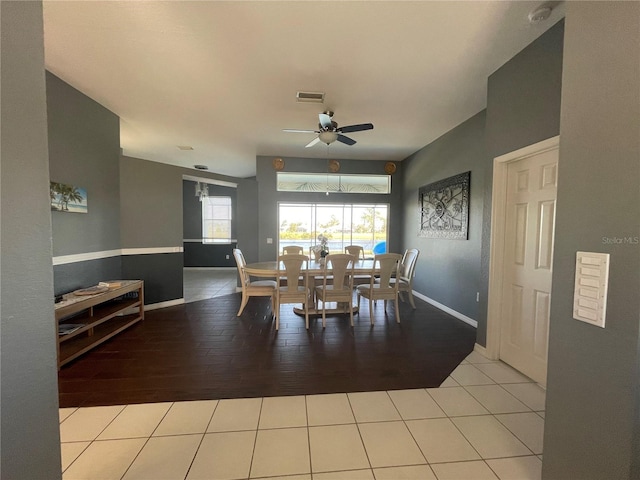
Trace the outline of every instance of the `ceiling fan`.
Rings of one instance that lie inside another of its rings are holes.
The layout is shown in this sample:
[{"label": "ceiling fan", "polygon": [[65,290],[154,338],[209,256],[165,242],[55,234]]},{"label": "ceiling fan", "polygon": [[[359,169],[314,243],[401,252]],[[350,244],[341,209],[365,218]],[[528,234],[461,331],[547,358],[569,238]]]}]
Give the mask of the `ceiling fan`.
[{"label": "ceiling fan", "polygon": [[319,135],[306,146],[306,148],[311,147],[321,142],[328,145],[336,141],[336,140],[347,145],[354,145],[356,141],[342,134],[374,129],[373,124],[369,123],[363,124],[352,125],[340,127],[332,118],[334,112],[327,111],[319,114],[319,121],[318,130],[283,129],[284,132],[301,133],[315,133]]}]

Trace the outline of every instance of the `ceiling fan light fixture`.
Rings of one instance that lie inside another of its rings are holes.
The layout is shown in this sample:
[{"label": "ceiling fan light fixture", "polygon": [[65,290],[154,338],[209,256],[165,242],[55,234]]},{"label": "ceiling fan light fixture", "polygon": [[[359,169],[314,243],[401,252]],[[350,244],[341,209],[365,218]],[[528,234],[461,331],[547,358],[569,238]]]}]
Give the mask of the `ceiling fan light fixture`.
[{"label": "ceiling fan light fixture", "polygon": [[338,137],[338,133],[330,131],[324,131],[319,133],[319,137],[318,138],[324,143],[328,145],[336,141]]}]

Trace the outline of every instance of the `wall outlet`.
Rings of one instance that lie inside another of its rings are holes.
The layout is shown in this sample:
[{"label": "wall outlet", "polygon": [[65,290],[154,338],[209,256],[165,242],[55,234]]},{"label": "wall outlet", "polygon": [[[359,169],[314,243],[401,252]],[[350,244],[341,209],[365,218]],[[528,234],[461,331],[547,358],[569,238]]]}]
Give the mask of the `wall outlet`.
[{"label": "wall outlet", "polygon": [[268,244],[273,244],[273,238],[268,238],[266,239],[267,243]]},{"label": "wall outlet", "polygon": [[227,253],[226,258],[228,261],[230,258],[230,257]]}]

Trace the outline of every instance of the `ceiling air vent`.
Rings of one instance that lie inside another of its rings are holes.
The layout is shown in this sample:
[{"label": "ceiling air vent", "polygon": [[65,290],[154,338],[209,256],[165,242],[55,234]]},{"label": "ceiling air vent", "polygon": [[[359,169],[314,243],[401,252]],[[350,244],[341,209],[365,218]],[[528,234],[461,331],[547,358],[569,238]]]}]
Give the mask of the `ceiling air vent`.
[{"label": "ceiling air vent", "polygon": [[204,165],[194,165],[194,168],[200,170],[208,170],[208,166]]},{"label": "ceiling air vent", "polygon": [[324,99],[324,93],[318,92],[302,92],[298,91],[296,95],[297,102],[318,103],[323,103]]}]

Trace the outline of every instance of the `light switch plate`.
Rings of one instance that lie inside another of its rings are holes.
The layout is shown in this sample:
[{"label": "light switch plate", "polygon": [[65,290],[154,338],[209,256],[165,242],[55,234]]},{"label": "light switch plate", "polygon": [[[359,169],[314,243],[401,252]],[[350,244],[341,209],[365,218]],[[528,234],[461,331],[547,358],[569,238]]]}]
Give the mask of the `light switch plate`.
[{"label": "light switch plate", "polygon": [[576,255],[576,266],[573,309],[573,318],[603,328],[605,327],[606,309],[609,268],[609,254],[578,251]]}]

